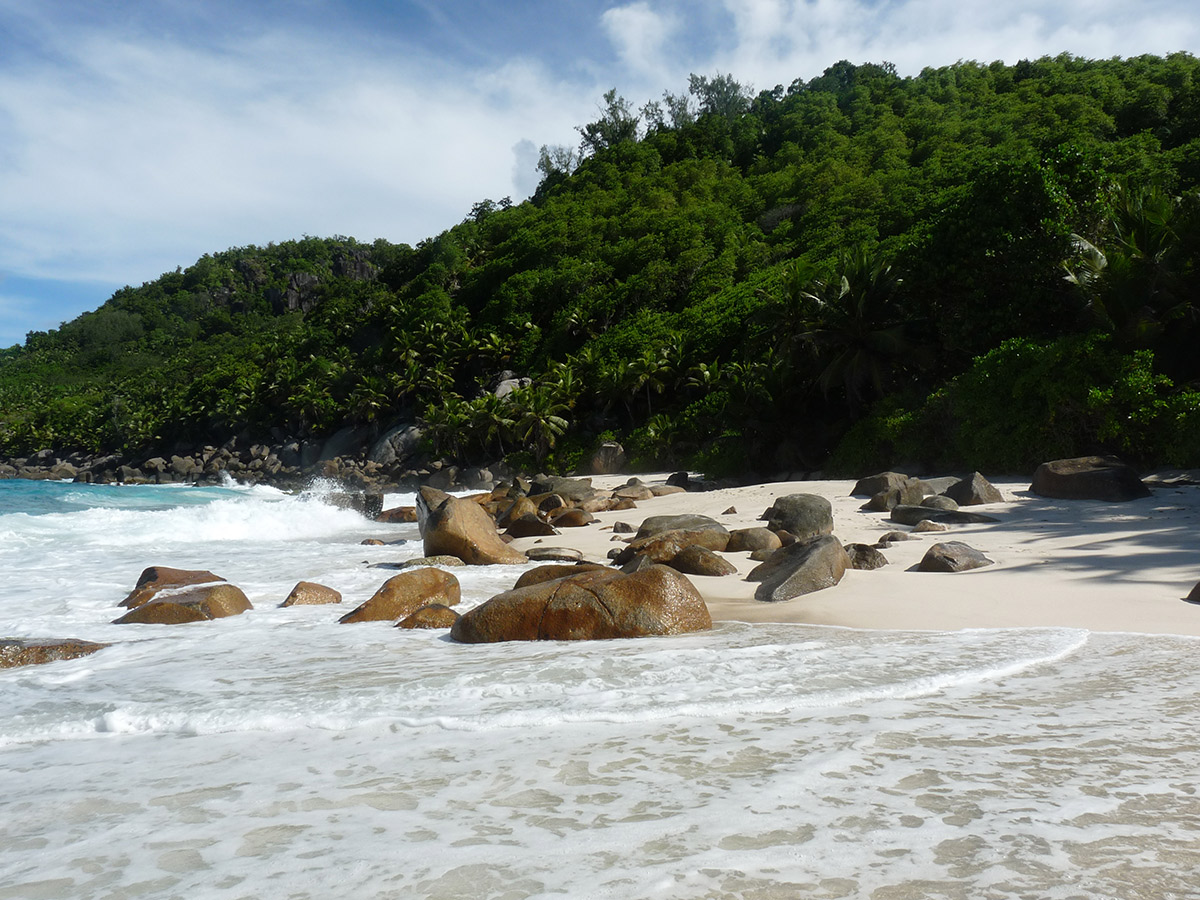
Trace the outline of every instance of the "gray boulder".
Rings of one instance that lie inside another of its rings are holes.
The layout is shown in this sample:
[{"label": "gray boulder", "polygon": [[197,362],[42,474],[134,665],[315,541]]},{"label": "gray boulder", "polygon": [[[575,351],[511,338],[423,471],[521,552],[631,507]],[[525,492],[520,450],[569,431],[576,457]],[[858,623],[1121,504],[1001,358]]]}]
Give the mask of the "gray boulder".
[{"label": "gray boulder", "polygon": [[977,505],[1003,502],[1003,495],[978,471],[960,480],[945,490],[943,494],[957,502],[959,506]]},{"label": "gray boulder", "polygon": [[418,454],[423,434],[421,427],[413,423],[404,423],[387,431],[372,445],[367,455],[368,460],[384,465],[396,463],[402,464]]},{"label": "gray boulder", "polygon": [[889,471],[859,479],[850,493],[851,496],[872,497],[879,493],[895,489],[899,487],[906,482],[912,480],[908,475],[896,472]]},{"label": "gray boulder", "polygon": [[852,568],[859,570],[872,570],[880,568],[888,564],[888,560],[877,548],[867,544],[859,543],[852,543],[844,547],[850,559]]},{"label": "gray boulder", "polygon": [[930,521],[946,524],[969,524],[994,523],[1000,520],[993,517],[978,513],[972,513],[959,510],[941,510],[923,506],[897,506],[890,513],[890,519],[900,524],[914,526],[923,521]]},{"label": "gray boulder", "polygon": [[1031,487],[1032,492],[1041,496],[1059,499],[1088,499],[1115,502],[1122,502],[1151,496],[1150,491],[1131,467],[1112,457],[1091,456],[1053,461],[1041,464],[1035,472]]},{"label": "gray boulder", "polygon": [[964,543],[956,541],[949,541],[932,545],[918,565],[918,570],[925,572],[959,572],[995,564],[981,552]]},{"label": "gray boulder", "polygon": [[811,537],[831,534],[833,530],[832,506],[826,498],[811,494],[795,494],[777,498],[769,509],[765,511],[761,518],[766,520],[768,528],[773,531],[785,531],[793,535],[799,542]]},{"label": "gray boulder", "polygon": [[923,498],[919,505],[931,509],[947,511],[953,511],[958,509],[958,503],[952,498],[939,494],[936,494]]},{"label": "gray boulder", "polygon": [[842,544],[833,535],[822,535],[806,541],[797,542],[773,552],[769,558],[751,571],[747,577],[748,581],[761,582],[754,595],[757,600],[767,602],[781,602],[836,585],[851,566],[851,561]]},{"label": "gray boulder", "polygon": [[727,529],[716,520],[708,516],[697,514],[683,514],[679,515],[663,515],[647,517],[642,523],[637,532],[636,539],[641,539],[664,533],[668,531],[711,531],[724,535],[729,535]]}]

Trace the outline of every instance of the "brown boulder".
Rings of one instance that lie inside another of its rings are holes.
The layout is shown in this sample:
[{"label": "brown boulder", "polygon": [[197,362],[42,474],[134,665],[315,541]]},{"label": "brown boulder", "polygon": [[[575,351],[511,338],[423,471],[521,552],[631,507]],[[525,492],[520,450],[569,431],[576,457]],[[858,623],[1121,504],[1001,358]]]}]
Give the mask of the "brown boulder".
[{"label": "brown boulder", "polygon": [[581,509],[568,509],[552,517],[551,522],[557,528],[562,528],[583,527],[595,521],[595,517],[591,514]]},{"label": "brown boulder", "polygon": [[624,486],[613,491],[612,496],[617,499],[626,499],[636,501],[640,501],[653,499],[655,495],[649,486],[642,484],[633,484]]},{"label": "brown boulder", "polygon": [[507,528],[514,521],[527,516],[538,518],[538,505],[528,498],[523,496],[518,496],[500,513],[496,521],[499,528]]},{"label": "brown boulder", "polygon": [[536,514],[528,513],[510,520],[505,533],[514,538],[550,536],[559,534],[558,530],[550,523],[542,521]]},{"label": "brown boulder", "polygon": [[149,602],[161,591],[191,585],[224,582],[224,578],[203,570],[183,570],[162,566],[152,566],[143,570],[136,583],[134,590],[118,605],[127,608],[135,608]]},{"label": "brown boulder", "polygon": [[340,619],[339,623],[354,623],[366,621],[395,620],[407,616],[423,606],[433,604],[452,606],[459,604],[461,595],[459,581],[454,575],[436,568],[420,568],[403,572],[387,580],[370,599]]},{"label": "brown boulder", "polygon": [[109,644],[70,639],[43,639],[10,638],[0,640],[0,668],[8,668],[21,666],[42,664],[55,661],[75,659],[95,652],[108,646]]},{"label": "brown boulder", "polygon": [[727,547],[729,536],[723,529],[717,531],[705,528],[700,530],[674,530],[653,534],[647,537],[636,538],[617,554],[614,559],[617,565],[624,565],[637,556],[645,556],[655,563],[667,563],[672,560],[686,547],[696,545],[715,551],[724,551]]},{"label": "brown boulder", "polygon": [[281,605],[281,607],[289,607],[299,605],[318,605],[337,604],[342,602],[342,595],[334,589],[320,584],[300,580],[295,586]]},{"label": "brown boulder", "polygon": [[444,629],[452,627],[459,617],[458,613],[443,604],[429,604],[421,607],[397,623],[395,627],[407,629]]},{"label": "brown boulder", "polygon": [[113,624],[178,624],[197,621],[204,621],[238,615],[253,608],[243,591],[235,586],[227,583],[217,583],[170,590],[135,608],[116,620]]},{"label": "brown boulder", "polygon": [[674,557],[667,565],[687,575],[708,576],[718,577],[736,574],[737,568],[713,551],[696,545],[692,545],[685,548]]},{"label": "brown boulder", "polygon": [[975,472],[970,476],[966,477],[947,488],[944,494],[957,502],[960,506],[975,505],[1003,502],[1003,494],[979,472]]},{"label": "brown boulder", "polygon": [[596,571],[609,571],[608,567],[593,563],[585,563],[583,564],[555,565],[546,565],[537,567],[522,574],[514,585],[514,589],[521,588],[557,579],[579,575],[585,572]]},{"label": "brown boulder", "polygon": [[453,640],[471,643],[519,640],[579,640],[621,638],[684,633],[712,628],[711,618],[701,596],[685,576],[667,567],[655,565],[629,576],[612,570],[594,571],[501,593],[460,617],[451,630]]},{"label": "brown boulder", "polygon": [[[518,564],[526,562],[525,555],[508,547],[500,537],[490,516],[477,504],[469,500],[448,497],[435,509],[431,508],[422,525],[425,556],[446,555],[456,556],[469,565]],[[422,487],[422,498],[426,489]]]},{"label": "brown boulder", "polygon": [[851,543],[844,546],[850,560],[852,569],[863,570],[872,570],[880,568],[888,564],[888,560],[876,547],[862,543]]},{"label": "brown boulder", "polygon": [[755,527],[751,528],[737,529],[730,533],[730,538],[724,552],[738,552],[762,550],[774,550],[782,546],[782,542],[777,533],[763,527]]},{"label": "brown boulder", "polygon": [[382,511],[376,518],[376,521],[383,523],[412,523],[417,522],[417,510],[415,506],[402,506]]}]

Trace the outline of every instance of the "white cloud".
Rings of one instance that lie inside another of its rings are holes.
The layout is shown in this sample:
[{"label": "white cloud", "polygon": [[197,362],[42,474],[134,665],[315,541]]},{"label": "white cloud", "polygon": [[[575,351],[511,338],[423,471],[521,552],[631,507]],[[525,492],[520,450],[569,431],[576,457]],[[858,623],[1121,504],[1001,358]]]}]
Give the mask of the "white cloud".
[{"label": "white cloud", "polygon": [[601,15],[601,22],[629,76],[659,81],[671,71],[673,61],[667,55],[667,44],[677,31],[678,23],[673,13],[656,11],[644,0],[626,5],[610,8]]}]

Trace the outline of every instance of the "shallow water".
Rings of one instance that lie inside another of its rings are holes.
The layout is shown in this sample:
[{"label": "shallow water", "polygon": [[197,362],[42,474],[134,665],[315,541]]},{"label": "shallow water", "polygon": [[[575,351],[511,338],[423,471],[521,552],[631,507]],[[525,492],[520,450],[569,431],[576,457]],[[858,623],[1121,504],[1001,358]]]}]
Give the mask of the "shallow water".
[{"label": "shallow water", "polygon": [[[909,633],[730,624],[696,636],[581,644],[456,645],[438,633],[400,631],[382,622],[340,626],[335,620],[391,574],[362,564],[421,555],[414,525],[380,526],[319,501],[265,490],[36,486],[18,498],[0,481],[0,634],[112,640],[114,645],[86,659],[0,672],[0,897],[562,897],[1179,898],[1200,896],[1192,875],[1200,866],[1195,640],[1058,629]],[[151,564],[209,568],[245,588],[256,609],[238,618],[173,627],[110,625],[142,567]],[[329,584],[347,595],[343,606],[276,608],[300,578]],[[520,568],[461,571],[466,607],[511,584]],[[360,547],[366,536],[414,540],[406,545]]]}]

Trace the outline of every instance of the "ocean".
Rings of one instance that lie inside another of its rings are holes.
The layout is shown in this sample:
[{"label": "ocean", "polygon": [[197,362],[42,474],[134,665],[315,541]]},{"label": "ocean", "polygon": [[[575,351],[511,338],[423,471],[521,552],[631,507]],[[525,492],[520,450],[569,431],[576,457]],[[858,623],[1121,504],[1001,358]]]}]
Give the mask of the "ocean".
[{"label": "ocean", "polygon": [[[1050,629],[894,632],[729,623],[704,634],[613,642],[457,645],[440,632],[398,630],[385,623],[336,623],[393,573],[366,565],[421,556],[416,525],[379,525],[323,502],[319,491],[293,496],[267,488],[127,487],[0,481],[0,637],[71,637],[112,643],[92,657],[0,672],[0,898],[872,898],[1003,898],[1200,898],[1200,677],[1195,639]],[[211,570],[243,588],[256,608],[240,617],[178,626],[110,625],[142,569],[153,564]],[[466,608],[510,586],[522,568],[458,569]],[[298,580],[319,581],[343,592],[342,606],[277,607]],[[363,547],[368,536],[407,543]]]}]

